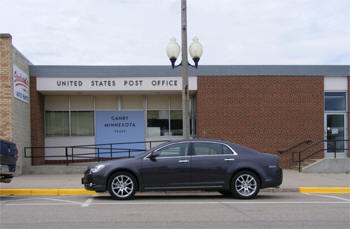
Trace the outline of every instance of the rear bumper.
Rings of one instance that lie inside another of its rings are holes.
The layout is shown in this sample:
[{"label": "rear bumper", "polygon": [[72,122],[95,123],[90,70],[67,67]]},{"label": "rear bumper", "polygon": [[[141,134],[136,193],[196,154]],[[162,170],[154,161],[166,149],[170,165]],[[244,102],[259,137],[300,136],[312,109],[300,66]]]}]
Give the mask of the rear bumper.
[{"label": "rear bumper", "polygon": [[274,169],[271,171],[269,171],[269,177],[268,177],[262,181],[261,188],[275,187],[279,187],[282,183],[283,179],[283,173],[282,169],[278,167],[279,168]]}]

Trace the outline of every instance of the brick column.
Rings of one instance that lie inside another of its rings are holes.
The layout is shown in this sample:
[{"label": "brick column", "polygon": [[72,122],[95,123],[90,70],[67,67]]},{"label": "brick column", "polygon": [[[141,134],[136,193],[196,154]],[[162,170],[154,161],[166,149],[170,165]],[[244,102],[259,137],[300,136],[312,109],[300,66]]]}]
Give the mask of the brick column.
[{"label": "brick column", "polygon": [[0,34],[0,138],[5,140],[12,141],[14,140],[13,129],[13,92],[12,69],[12,38],[10,34]]},{"label": "brick column", "polygon": [[[30,86],[31,106],[31,145],[35,147],[36,146],[44,146],[44,138],[45,140],[44,131],[44,96],[36,91],[36,78],[34,77],[30,77],[30,82],[31,88]],[[35,156],[44,156],[46,152],[42,149],[34,149],[36,150],[32,150],[32,155]],[[45,163],[45,159],[43,158],[33,158],[32,163],[32,165],[41,165]]]}]

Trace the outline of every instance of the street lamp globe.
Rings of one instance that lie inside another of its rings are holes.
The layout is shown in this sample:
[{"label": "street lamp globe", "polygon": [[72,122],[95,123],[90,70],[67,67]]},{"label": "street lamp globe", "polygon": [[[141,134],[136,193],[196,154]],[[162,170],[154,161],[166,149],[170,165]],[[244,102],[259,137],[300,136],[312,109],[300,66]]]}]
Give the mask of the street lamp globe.
[{"label": "street lamp globe", "polygon": [[196,69],[198,67],[198,63],[202,55],[203,51],[203,47],[201,43],[199,41],[198,37],[194,37],[192,42],[189,47],[190,56],[191,56],[195,64]]},{"label": "street lamp globe", "polygon": [[171,62],[172,66],[173,69],[175,65],[175,62],[177,59],[180,53],[180,47],[178,43],[176,42],[176,38],[172,37],[174,38],[171,38],[169,43],[168,44],[166,48],[167,55]]}]

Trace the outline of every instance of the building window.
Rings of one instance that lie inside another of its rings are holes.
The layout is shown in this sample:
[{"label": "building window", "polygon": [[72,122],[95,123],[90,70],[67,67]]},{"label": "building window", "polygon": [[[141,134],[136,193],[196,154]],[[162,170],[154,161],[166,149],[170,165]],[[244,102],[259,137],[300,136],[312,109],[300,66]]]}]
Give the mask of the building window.
[{"label": "building window", "polygon": [[92,96],[46,96],[45,99],[45,132],[46,136],[50,137],[59,136],[94,136],[94,110],[93,112],[94,104],[94,100]]},{"label": "building window", "polygon": [[181,95],[165,96],[157,95],[147,96],[147,133],[148,137],[165,136],[182,136],[182,114],[181,99]]},{"label": "building window", "polygon": [[181,136],[183,135],[182,118],[182,110],[171,110],[170,113],[170,119],[171,135],[174,136]]},{"label": "building window", "polygon": [[169,111],[167,110],[151,110],[147,111],[147,129],[148,135],[149,137],[156,136],[164,136],[169,135]]},{"label": "building window", "polygon": [[118,96],[96,96],[95,99],[95,109],[98,110],[117,110],[119,106]]},{"label": "building window", "polygon": [[[150,95],[146,97],[137,95],[119,96],[52,96],[45,96],[45,135],[49,137],[58,136],[95,136],[95,110],[144,110],[146,118],[146,134],[148,137],[169,136],[183,136],[182,109],[182,95]],[[192,97],[190,101],[190,129],[193,136],[195,133],[195,99]]]},{"label": "building window", "polygon": [[131,95],[129,96],[121,96],[121,106],[122,110],[144,110],[143,105],[143,97],[141,96],[135,96]]},{"label": "building window", "polygon": [[71,111],[71,136],[94,136],[94,112],[92,111]]},{"label": "building window", "polygon": [[69,112],[67,111],[46,111],[45,116],[45,124],[46,136],[69,136]]},{"label": "building window", "polygon": [[328,111],[346,111],[346,93],[344,92],[325,92],[325,110]]}]

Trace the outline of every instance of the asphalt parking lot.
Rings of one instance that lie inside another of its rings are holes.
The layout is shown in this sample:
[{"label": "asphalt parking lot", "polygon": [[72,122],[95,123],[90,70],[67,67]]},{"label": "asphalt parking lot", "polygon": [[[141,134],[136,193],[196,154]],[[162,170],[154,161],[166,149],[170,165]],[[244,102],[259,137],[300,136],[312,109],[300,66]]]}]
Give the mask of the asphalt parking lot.
[{"label": "asphalt parking lot", "polygon": [[165,194],[149,193],[139,193],[133,201],[114,201],[106,194],[94,196],[4,196],[0,197],[1,228],[350,228],[350,194],[318,194],[286,193],[261,193],[256,200],[241,200],[222,196],[216,193],[204,192],[187,194],[169,193]]}]

